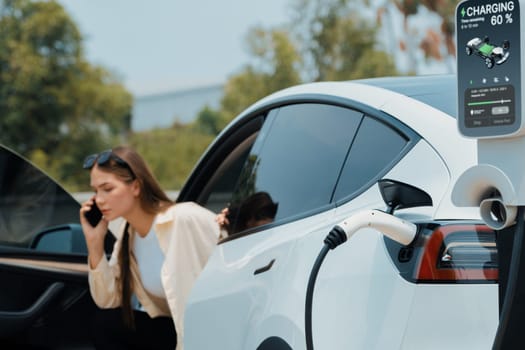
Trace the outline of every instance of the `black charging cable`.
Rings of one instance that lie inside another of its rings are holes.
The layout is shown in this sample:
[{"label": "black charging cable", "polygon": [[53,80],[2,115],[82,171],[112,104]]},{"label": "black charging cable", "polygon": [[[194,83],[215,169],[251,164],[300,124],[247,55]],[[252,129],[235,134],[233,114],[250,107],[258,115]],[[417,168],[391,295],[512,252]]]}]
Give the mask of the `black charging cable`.
[{"label": "black charging cable", "polygon": [[514,237],[511,256],[508,280],[506,289],[498,327],[493,345],[493,350],[503,350],[503,342],[505,338],[505,333],[510,325],[510,319],[512,308],[514,304],[516,295],[516,291],[518,287],[518,278],[521,260],[522,249],[525,224],[524,223],[524,217],[525,207],[519,205],[517,215],[517,220]]},{"label": "black charging cable", "polygon": [[305,310],[305,326],[306,348],[308,350],[313,350],[312,321],[312,311],[313,295],[317,276],[321,266],[328,252],[343,243],[347,240],[347,236],[343,229],[336,225],[324,239],[324,244],[315,261],[311,271],[306,291]]}]

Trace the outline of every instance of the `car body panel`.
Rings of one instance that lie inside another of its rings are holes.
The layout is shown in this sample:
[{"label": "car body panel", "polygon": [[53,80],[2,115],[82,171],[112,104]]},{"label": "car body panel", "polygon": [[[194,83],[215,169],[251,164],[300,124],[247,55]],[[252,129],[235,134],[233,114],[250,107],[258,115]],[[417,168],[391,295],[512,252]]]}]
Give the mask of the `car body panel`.
[{"label": "car body panel", "polygon": [[[348,243],[331,253],[319,273],[313,313],[314,345],[318,349],[329,347],[340,349],[354,348],[359,349],[401,349],[404,329],[409,317],[415,286],[401,279],[392,269],[392,264],[385,253],[381,234],[372,229],[362,229],[355,234]],[[337,298],[333,295],[337,290]]]},{"label": "car body panel", "polygon": [[448,348],[457,349],[492,349],[492,344],[495,336],[499,318],[498,303],[498,285],[463,285],[459,287],[454,285],[423,285],[418,285],[413,300],[413,304],[403,343],[401,349],[443,349],[442,342],[446,338]]},{"label": "car body panel", "polygon": [[[432,198],[433,206],[399,210],[395,214],[408,220],[465,219],[479,220],[479,214],[474,208],[457,208],[452,205],[450,197],[453,184],[462,172],[477,162],[475,140],[459,137],[452,99],[446,103],[442,98],[454,96],[454,76],[443,77],[366,79],[354,82],[333,82],[304,84],[277,92],[255,103],[238,116],[211,144],[196,169],[214,173],[210,163],[221,162],[220,146],[229,142],[232,131],[255,116],[265,116],[291,104],[314,103],[353,108],[390,125],[409,139],[406,150],[374,178],[364,182],[357,192],[341,197],[330,206],[229,237],[219,244],[191,293],[186,310],[185,328],[206,333],[210,337],[203,337],[189,330],[185,338],[185,347],[197,349],[215,347],[232,349],[263,348],[269,339],[278,340],[283,346],[298,349],[305,347],[304,321],[306,288],[310,271],[328,233],[334,225],[360,210],[372,208],[384,210],[386,206],[375,182],[381,178],[407,183],[426,191]],[[361,229],[346,243],[329,253],[319,273],[313,301],[313,340],[316,348],[327,349],[357,348],[362,349],[395,349],[416,348],[424,343],[427,349],[444,345],[427,326],[425,320],[440,322],[448,317],[454,318],[442,328],[448,330],[447,347],[457,349],[490,347],[488,340],[497,327],[497,284],[458,284],[428,285],[410,282],[402,277],[388,252],[381,234],[373,229]],[[199,197],[192,180],[199,175],[191,174],[189,184],[193,191],[182,188],[179,200],[195,200]],[[480,325],[484,335],[470,346],[462,330],[475,332],[473,324]],[[449,305],[456,306],[462,317],[455,317],[456,311],[446,311]],[[263,127],[259,138],[264,138],[273,130]],[[272,261],[271,267],[254,276],[254,270],[267,266]],[[426,308],[432,315],[425,314],[425,304],[437,299],[436,304]],[[475,288],[475,300],[464,301]],[[444,290],[446,294],[436,294],[435,290]],[[371,157],[379,151],[370,149]],[[467,312],[476,305],[476,312]],[[436,109],[429,104],[436,101]],[[350,129],[347,137],[354,137]],[[204,185],[207,180],[201,176]]]},{"label": "car body panel", "polygon": [[[319,221],[306,218],[288,225],[287,234],[283,235],[282,228],[265,230],[264,234],[255,234],[219,245],[215,250],[193,289],[188,302],[185,323],[199,322],[203,329],[213,329],[224,334],[218,343],[228,348],[235,349],[256,348],[268,336],[267,332],[258,332],[262,323],[266,324],[268,320],[265,316],[280,295],[279,291],[283,288],[282,282],[290,266],[296,266],[294,262],[290,261],[290,252],[294,250],[297,238],[309,234],[315,225],[320,226]],[[207,337],[193,337],[188,345],[192,348],[206,348],[211,344]],[[331,222],[332,212],[321,213],[322,221]],[[274,261],[270,269],[264,272],[255,274],[256,270],[267,265]],[[289,341],[294,334],[285,332],[284,334],[276,334]],[[232,327],[232,325],[251,325],[247,327]],[[287,328],[294,328],[292,322]],[[229,310],[237,310],[233,314]],[[289,316],[284,320],[292,320]],[[293,341],[290,345],[295,348]],[[324,230],[326,224],[321,226]],[[298,301],[303,299],[299,296]]]}]

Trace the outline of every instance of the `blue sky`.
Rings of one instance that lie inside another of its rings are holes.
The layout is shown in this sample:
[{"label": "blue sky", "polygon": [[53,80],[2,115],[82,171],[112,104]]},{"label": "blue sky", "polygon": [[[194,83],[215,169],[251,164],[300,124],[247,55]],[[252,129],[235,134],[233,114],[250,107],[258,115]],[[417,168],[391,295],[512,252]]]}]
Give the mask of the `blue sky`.
[{"label": "blue sky", "polygon": [[66,9],[78,26],[84,36],[84,45],[87,57],[90,62],[104,66],[119,75],[127,88],[137,96],[182,89],[222,82],[248,62],[249,58],[244,47],[244,39],[249,28],[258,25],[268,28],[283,24],[289,20],[291,0],[270,0],[258,1],[236,0],[203,0],[197,1],[167,0],[58,0]]}]

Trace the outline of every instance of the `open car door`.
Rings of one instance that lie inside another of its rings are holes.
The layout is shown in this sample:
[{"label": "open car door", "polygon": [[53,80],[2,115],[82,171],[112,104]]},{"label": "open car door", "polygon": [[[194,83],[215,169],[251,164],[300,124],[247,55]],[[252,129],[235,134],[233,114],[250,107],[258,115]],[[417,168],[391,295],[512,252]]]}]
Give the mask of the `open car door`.
[{"label": "open car door", "polygon": [[[87,274],[87,251],[79,220],[79,203],[60,186],[29,162],[10,150],[0,146],[0,285],[0,343],[4,348],[72,349],[79,348],[85,349],[94,348],[90,342],[90,322],[96,307],[89,293]],[[107,234],[108,240],[112,239],[112,234]],[[106,246],[111,247],[110,241]]]}]

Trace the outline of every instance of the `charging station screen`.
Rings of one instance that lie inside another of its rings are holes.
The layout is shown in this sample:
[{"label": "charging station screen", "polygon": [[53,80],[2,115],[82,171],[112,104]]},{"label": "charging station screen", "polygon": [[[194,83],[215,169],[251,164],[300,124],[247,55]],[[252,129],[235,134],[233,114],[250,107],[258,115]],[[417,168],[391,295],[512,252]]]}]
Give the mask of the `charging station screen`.
[{"label": "charging station screen", "polygon": [[458,123],[460,132],[465,136],[476,137],[490,137],[512,135],[521,129],[521,113],[520,22],[519,0],[513,1],[465,1],[458,5],[456,12],[458,99]]}]

